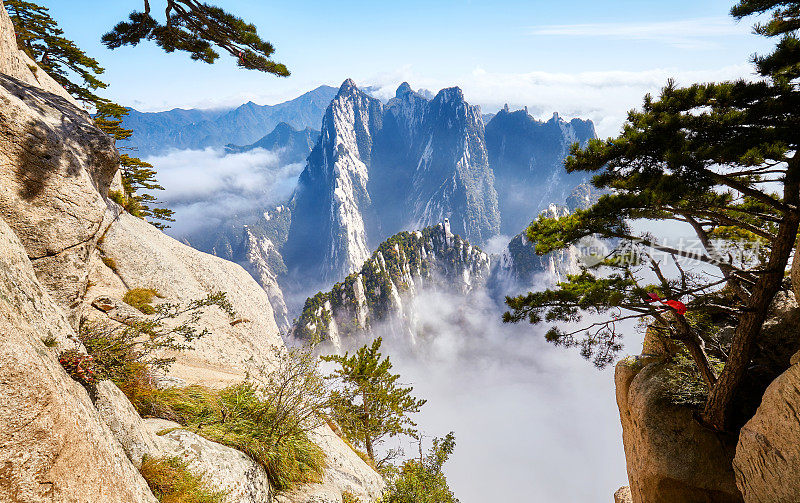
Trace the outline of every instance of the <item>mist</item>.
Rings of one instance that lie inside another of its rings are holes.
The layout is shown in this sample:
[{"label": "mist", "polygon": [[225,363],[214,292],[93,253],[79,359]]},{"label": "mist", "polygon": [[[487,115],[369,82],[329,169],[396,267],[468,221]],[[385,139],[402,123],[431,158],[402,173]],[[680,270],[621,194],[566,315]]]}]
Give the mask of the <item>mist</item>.
[{"label": "mist", "polygon": [[[432,437],[456,433],[456,451],[445,468],[452,489],[462,503],[518,502],[522,503],[591,502],[610,500],[614,491],[627,482],[620,423],[615,397],[612,367],[599,371],[572,349],[557,348],[543,340],[544,327],[503,324],[500,318],[504,308],[482,290],[466,296],[428,290],[417,294],[406,308],[408,333],[401,335],[394,323],[375,328],[369,336],[384,336],[384,354],[389,354],[402,383],[414,386],[414,395],[429,400],[416,418],[428,449]],[[641,338],[632,324],[622,328],[629,346],[637,354]],[[418,445],[405,442],[406,455],[417,455]]]},{"label": "mist", "polygon": [[227,154],[221,149],[207,148],[203,150],[175,150],[163,155],[149,157],[145,160],[154,165],[158,172],[159,181],[165,190],[152,193],[175,213],[175,219],[167,233],[179,240],[208,228],[212,228],[240,215],[253,212],[284,201],[290,196],[296,185],[298,177],[304,165],[300,163],[286,163],[282,161],[282,150],[256,149],[241,153]]}]

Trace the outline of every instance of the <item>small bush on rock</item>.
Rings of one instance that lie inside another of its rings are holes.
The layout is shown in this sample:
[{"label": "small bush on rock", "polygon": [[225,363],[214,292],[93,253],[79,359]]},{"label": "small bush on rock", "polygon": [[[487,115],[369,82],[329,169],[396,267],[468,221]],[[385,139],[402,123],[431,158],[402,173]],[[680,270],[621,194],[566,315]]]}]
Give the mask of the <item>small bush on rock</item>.
[{"label": "small bush on rock", "polygon": [[160,503],[223,503],[226,494],[212,490],[203,482],[203,477],[192,472],[186,462],[177,457],[159,458],[144,457],[140,472],[153,493]]},{"label": "small bush on rock", "polygon": [[97,363],[92,356],[81,353],[76,350],[72,349],[62,352],[59,356],[59,362],[68,374],[86,388],[91,389],[96,385],[98,373],[98,367]]},{"label": "small bush on rock", "polygon": [[123,297],[123,302],[135,308],[144,314],[150,315],[155,314],[156,310],[153,306],[152,303],[155,297],[163,298],[156,290],[152,289],[139,288],[135,288],[128,291]]}]

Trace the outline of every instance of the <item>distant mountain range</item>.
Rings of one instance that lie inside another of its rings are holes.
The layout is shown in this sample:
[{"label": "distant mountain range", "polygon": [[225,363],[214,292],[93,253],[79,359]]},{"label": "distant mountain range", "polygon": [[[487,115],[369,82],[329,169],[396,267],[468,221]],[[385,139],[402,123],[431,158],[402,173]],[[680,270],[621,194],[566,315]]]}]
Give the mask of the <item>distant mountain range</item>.
[{"label": "distant mountain range", "polygon": [[[362,267],[380,243],[399,232],[423,229],[448,219],[453,233],[476,245],[483,245],[496,235],[516,235],[537,215],[552,203],[563,204],[573,188],[585,180],[580,174],[566,174],[562,163],[572,142],[584,144],[595,135],[592,121],[563,120],[556,114],[547,122],[537,121],[524,110],[512,111],[506,107],[493,115],[482,115],[479,107],[469,104],[458,87],[444,89],[435,94],[414,92],[406,82],[399,86],[393,98],[384,103],[362,91],[348,78],[337,91],[322,87],[297,99],[271,108],[248,105],[195,123],[190,120],[203,115],[192,111],[156,113],[151,123],[182,122],[172,137],[186,138],[185,132],[217,131],[196,145],[223,145],[230,154],[261,148],[277,152],[286,163],[306,160],[292,198],[277,207],[252,208],[216,229],[204,229],[199,236],[186,236],[193,246],[243,264],[275,298],[286,292],[296,309],[310,289],[326,289]],[[247,110],[270,108],[272,116],[304,109],[310,116],[326,93],[330,98],[314,126],[283,121],[266,131],[250,121],[247,126],[247,141],[231,140],[235,122],[225,123],[234,115],[245,121]],[[276,305],[275,311],[287,314],[279,323],[288,326],[288,309]],[[516,274],[519,261],[506,260],[510,274]]]},{"label": "distant mountain range", "polygon": [[122,126],[134,131],[129,144],[138,150],[137,155],[143,157],[160,154],[173,149],[202,149],[208,147],[222,147],[228,144],[247,145],[254,143],[283,122],[298,130],[309,128],[318,128],[327,107],[338,91],[335,87],[321,86],[292,100],[275,105],[260,105],[250,102],[233,109],[211,110],[188,110],[176,109],[164,112],[141,112],[131,109]]}]

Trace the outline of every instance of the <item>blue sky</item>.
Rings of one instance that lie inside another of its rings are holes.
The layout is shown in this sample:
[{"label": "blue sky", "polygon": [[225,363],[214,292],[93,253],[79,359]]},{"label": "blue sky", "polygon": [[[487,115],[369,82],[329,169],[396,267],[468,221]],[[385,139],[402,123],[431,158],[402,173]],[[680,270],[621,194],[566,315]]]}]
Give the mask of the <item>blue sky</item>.
[{"label": "blue sky", "polygon": [[407,0],[402,2],[360,1],[285,1],[229,0],[216,3],[258,25],[260,33],[277,47],[276,60],[286,63],[294,75],[285,79],[237,69],[227,56],[214,66],[191,61],[184,53],[165,54],[151,44],[109,51],[99,43],[100,35],[140,5],[140,1],[44,0],[68,35],[107,68],[108,95],[116,101],[145,110],[161,110],[177,107],[231,106],[251,100],[265,105],[286,100],[320,84],[338,85],[349,76],[360,85],[378,85],[389,93],[405,79],[414,87],[434,90],[459,84],[470,101],[492,112],[507,101],[514,106],[528,105],[535,116],[546,117],[556,110],[564,116],[582,116],[594,119],[601,135],[612,135],[623,121],[625,111],[639,104],[643,93],[656,90],[671,76],[684,83],[748,76],[751,71],[747,61],[751,53],[767,51],[771,43],[751,34],[749,19],[738,24],[727,15],[731,1],[712,0],[634,1],[429,1]]}]

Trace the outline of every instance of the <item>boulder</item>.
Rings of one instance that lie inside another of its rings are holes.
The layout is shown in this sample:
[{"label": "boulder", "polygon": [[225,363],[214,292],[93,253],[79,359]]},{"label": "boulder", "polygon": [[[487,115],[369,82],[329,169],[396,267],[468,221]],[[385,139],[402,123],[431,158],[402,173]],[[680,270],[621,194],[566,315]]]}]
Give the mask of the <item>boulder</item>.
[{"label": "boulder", "polygon": [[163,457],[177,457],[188,463],[189,469],[197,473],[202,473],[206,482],[213,488],[226,494],[225,503],[261,503],[270,501],[270,488],[266,472],[261,466],[239,451],[211,441],[191,432],[181,429],[177,423],[156,419],[145,419],[144,423],[148,431],[158,445],[158,450],[152,455]]},{"label": "boulder", "polygon": [[691,409],[673,404],[667,399],[665,364],[659,357],[630,357],[617,363],[615,375],[617,401],[620,412],[631,496],[634,503],[740,503],[742,498],[736,486],[732,464],[736,440],[708,430],[695,420]]},{"label": "boulder", "polygon": [[769,385],[755,414],[741,429],[733,465],[736,472],[736,482],[744,497],[745,503],[792,503],[800,500],[800,425],[800,352],[791,359],[792,366]]},{"label": "boulder", "polygon": [[76,338],[64,314],[37,280],[23,245],[4,221],[0,218],[0,384],[0,501],[34,503],[89,502],[156,503],[142,477],[128,459],[109,429],[101,420],[86,391],[69,377],[57,361],[59,349],[76,347]]}]

